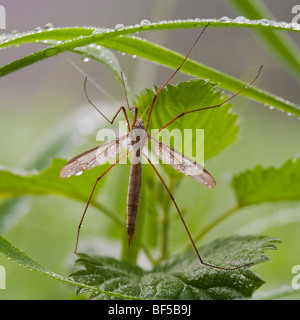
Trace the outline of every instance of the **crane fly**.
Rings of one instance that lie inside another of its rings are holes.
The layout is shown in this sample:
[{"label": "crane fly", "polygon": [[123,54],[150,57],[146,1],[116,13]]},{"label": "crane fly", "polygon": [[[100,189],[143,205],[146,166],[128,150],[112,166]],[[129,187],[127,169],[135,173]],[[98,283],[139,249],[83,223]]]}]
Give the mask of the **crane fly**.
[{"label": "crane fly", "polygon": [[[95,106],[89,98],[86,87],[87,79],[85,79],[84,88],[86,96],[90,104],[112,125],[120,112],[123,112],[126,120],[129,132],[125,135],[113,141],[106,143],[79,155],[70,160],[60,171],[60,178],[67,178],[74,175],[79,175],[85,170],[98,166],[106,162],[114,156],[119,156],[117,160],[110,165],[96,180],[89,197],[79,224],[77,234],[75,253],[77,252],[80,230],[84,218],[98,183],[108,172],[124,158],[132,154],[130,173],[127,197],[127,220],[126,222],[128,241],[129,246],[134,234],[140,194],[141,182],[142,163],[141,158],[145,157],[162,183],[170,197],[178,213],[186,231],[201,264],[206,266],[223,270],[234,270],[252,265],[253,264],[246,264],[227,268],[214,265],[203,261],[190,233],[180,210],[172,194],[158,171],[148,156],[141,149],[151,141],[154,145],[154,151],[160,160],[171,166],[176,170],[188,176],[212,189],[216,184],[215,180],[209,172],[199,164],[154,138],[154,135],[150,136],[147,131],[149,127],[151,116],[156,100],[160,93],[182,67],[190,55],[196,44],[209,24],[208,24],[201,32],[183,60],[179,66],[162,86],[157,91],[154,95],[149,111],[146,124],[138,116],[138,107],[134,106],[130,107],[126,91],[124,79],[122,74],[123,83],[128,111],[134,111],[134,119],[132,125],[130,124],[125,106],[121,106],[111,121]],[[261,66],[256,76],[248,85],[238,92],[234,94],[218,105],[211,106],[183,112],[171,120],[156,132],[155,135],[157,134],[180,118],[187,114],[209,109],[220,107],[239,94],[251,86],[258,77],[263,66]],[[129,151],[119,157],[120,152],[129,146]]]}]

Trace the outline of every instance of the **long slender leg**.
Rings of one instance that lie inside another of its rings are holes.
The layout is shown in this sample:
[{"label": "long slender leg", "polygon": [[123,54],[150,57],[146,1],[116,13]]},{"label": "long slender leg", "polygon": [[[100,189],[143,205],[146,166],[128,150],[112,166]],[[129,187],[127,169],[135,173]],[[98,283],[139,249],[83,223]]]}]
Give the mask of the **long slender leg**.
[{"label": "long slender leg", "polygon": [[204,108],[200,108],[184,112],[180,114],[170,121],[156,132],[154,135],[158,134],[159,133],[164,129],[173,123],[180,118],[187,114],[200,111],[205,110],[216,108],[223,106],[224,104],[228,102],[241,93],[246,90],[256,81],[260,74],[263,67],[264,66],[261,66],[257,74],[253,80],[246,86],[238,92],[234,94],[221,103],[217,105],[213,106],[206,107]]},{"label": "long slender leg", "polygon": [[[132,124],[132,128],[134,128],[134,126],[135,126],[138,115],[138,108],[139,107],[135,106],[130,107],[129,102],[128,96],[126,88],[125,80],[124,79],[123,73],[121,70],[121,76],[123,84],[124,92],[127,104],[127,106],[130,111],[134,110],[135,112],[134,119]],[[129,124],[127,117],[127,115],[124,116],[126,117],[128,126],[130,127]],[[123,111],[124,113],[124,110]]]},{"label": "long slender leg", "polygon": [[148,157],[143,153],[143,154],[147,159],[149,163],[152,167],[164,186],[170,197],[180,217],[183,224],[192,244],[200,262],[202,264],[206,266],[218,269],[231,271],[232,270],[236,270],[244,267],[248,267],[254,264],[250,263],[239,266],[230,268],[221,267],[217,266],[204,262],[195,244],[187,226],[178,206],[172,194],[161,176],[154,165],[152,163]]},{"label": "long slender leg", "polygon": [[94,193],[97,185],[100,180],[122,159],[125,157],[126,157],[133,151],[129,151],[131,152],[128,152],[124,155],[119,158],[118,159],[116,162],[109,166],[109,168],[107,169],[97,178],[90,195],[83,213],[79,224],[78,227],[76,242],[74,253],[75,253],[76,255],[78,246],[80,231],[81,227],[85,216],[90,203]]},{"label": "long slender leg", "polygon": [[[110,120],[96,107],[90,99],[87,92],[87,78],[86,76],[84,83],[84,90],[86,97],[88,101],[102,117],[106,120],[112,125],[117,116],[120,112],[122,110],[124,114],[128,126],[129,132],[131,129],[130,123],[129,121],[126,110],[124,106],[121,106],[112,119],[113,120]],[[130,107],[129,110],[131,110]]]},{"label": "long slender leg", "polygon": [[183,60],[180,65],[172,74],[167,80],[159,89],[155,94],[153,98],[152,104],[151,104],[147,121],[146,127],[146,131],[148,130],[150,122],[150,120],[154,105],[158,95],[166,86],[176,74],[182,67],[192,52],[195,46],[202,35],[209,25],[211,23],[208,23],[201,32],[192,46]]}]

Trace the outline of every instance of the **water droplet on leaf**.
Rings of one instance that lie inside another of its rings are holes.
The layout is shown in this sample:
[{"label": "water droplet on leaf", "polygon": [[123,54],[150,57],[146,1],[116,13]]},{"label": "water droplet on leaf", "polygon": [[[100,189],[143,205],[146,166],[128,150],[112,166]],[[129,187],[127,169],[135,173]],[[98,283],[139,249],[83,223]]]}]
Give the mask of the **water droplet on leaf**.
[{"label": "water droplet on leaf", "polygon": [[264,25],[269,25],[270,23],[271,22],[267,19],[263,19],[259,20],[260,23]]},{"label": "water droplet on leaf", "polygon": [[125,28],[123,24],[117,24],[115,27],[116,30],[121,30]]},{"label": "water droplet on leaf", "polygon": [[140,25],[145,26],[146,25],[150,25],[151,24],[149,20],[142,20],[140,23]]},{"label": "water droplet on leaf", "polygon": [[79,171],[74,174],[77,176],[78,176],[82,174],[83,172],[81,168],[78,168]]},{"label": "water droplet on leaf", "polygon": [[104,32],[102,29],[95,29],[92,34],[93,37],[97,37],[101,36]]},{"label": "water droplet on leaf", "polygon": [[45,29],[50,30],[48,29],[53,29],[54,27],[52,23],[48,23],[45,25]]},{"label": "water droplet on leaf", "polygon": [[229,17],[225,16],[224,16],[220,18],[220,21],[223,22],[230,22],[231,20]]}]

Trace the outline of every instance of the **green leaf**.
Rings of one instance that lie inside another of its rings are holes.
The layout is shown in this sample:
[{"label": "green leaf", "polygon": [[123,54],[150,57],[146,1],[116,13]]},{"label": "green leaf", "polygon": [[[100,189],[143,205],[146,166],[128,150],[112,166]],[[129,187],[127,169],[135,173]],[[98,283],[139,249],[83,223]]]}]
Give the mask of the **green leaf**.
[{"label": "green leaf", "polygon": [[[101,63],[105,65],[111,69],[114,73],[116,77],[122,85],[122,81],[121,72],[122,70],[118,60],[115,55],[112,51],[102,46],[94,44],[90,44],[90,45],[77,48],[72,51],[79,54],[84,58],[91,59],[92,59]],[[128,85],[126,81],[126,88],[128,88]]]},{"label": "green leaf", "polygon": [[74,179],[70,178],[64,180],[59,178],[59,171],[66,162],[63,160],[53,160],[48,169],[43,170],[39,173],[33,172],[29,173],[20,171],[15,171],[4,169],[0,170],[1,179],[0,186],[0,196],[3,197],[19,196],[29,194],[35,195],[50,194],[63,195],[76,198],[83,201],[86,199],[87,194],[86,189],[88,185],[87,179],[78,176],[75,184]]},{"label": "green leaf", "polygon": [[[287,34],[282,34],[277,32],[273,30],[263,29],[258,29],[254,31],[258,36],[261,40],[264,47],[269,47],[270,51],[273,53],[288,67],[292,74],[296,76],[299,81],[300,77],[300,55],[299,48]],[[255,19],[264,19],[267,23],[269,21],[265,19],[274,20],[271,14],[267,8],[263,3],[257,0],[246,0],[242,1],[238,0],[229,0],[228,3],[232,5],[236,10],[242,14],[244,14],[246,18],[254,20]],[[241,21],[244,17],[240,17]]]},{"label": "green leaf", "polygon": [[[298,32],[300,30],[293,25],[272,21],[262,21],[258,20],[250,21],[246,21],[232,20],[227,18],[218,20],[213,19],[172,21],[159,23],[155,23],[145,26],[126,27],[121,30],[102,29],[90,28],[69,28],[55,29],[51,31],[33,32],[12,36],[8,35],[3,37],[5,40],[0,44],[0,48],[5,48],[14,45],[18,45],[28,42],[40,42],[46,40],[56,40],[64,42],[45,49],[17,60],[0,68],[0,77],[4,76],[31,64],[67,51],[73,51],[80,47],[95,43],[126,53],[138,56],[145,59],[176,69],[180,64],[184,57],[172,51],[142,39],[127,37],[125,35],[138,32],[182,28],[200,28],[206,26],[209,21],[211,27],[237,27],[256,28],[264,30],[285,30]],[[185,64],[181,71],[198,77],[207,78],[212,82],[219,83],[222,88],[237,92],[246,86],[246,83],[235,78],[191,60],[188,60]],[[297,105],[270,93],[259,89],[253,86],[241,94],[245,96],[260,102],[266,105],[273,106],[284,111],[300,117],[300,109]]]},{"label": "green leaf", "polygon": [[[120,295],[129,295],[139,299],[184,299],[188,300],[199,299],[239,299],[253,296],[253,292],[263,284],[263,280],[257,275],[248,269],[242,269],[231,271],[219,270],[200,265],[194,251],[190,251],[180,257],[176,257],[155,267],[150,272],[127,263],[110,258],[80,254],[76,264],[81,268],[70,275],[74,280],[99,289]],[[236,237],[217,240],[203,247],[200,251],[205,261],[225,267],[250,263],[258,264],[268,260],[263,251],[269,249],[276,249],[276,244],[279,240],[256,236]],[[106,294],[96,294],[92,292],[92,297],[100,299],[109,298]],[[88,292],[90,289],[78,287],[77,293]]]},{"label": "green leaf", "polygon": [[297,290],[290,285],[291,284],[285,284],[287,285],[282,285],[281,287],[273,289],[269,289],[271,290],[265,292],[261,292],[255,296],[254,300],[286,300],[290,299],[289,296],[297,294],[299,294],[298,290]]},{"label": "green leaf", "polygon": [[[177,69],[185,57],[173,51],[149,42],[144,39],[125,37],[125,36],[121,38],[105,39],[100,40],[101,44],[113,49],[143,58],[174,69]],[[246,82],[212,68],[204,65],[192,59],[188,59],[180,71],[184,73],[205,79],[209,79],[209,81],[216,83],[221,87],[232,92],[238,92],[247,86]],[[240,94],[244,96],[264,104],[264,106],[272,106],[279,109],[297,116],[300,116],[300,107],[297,105],[287,100],[254,86],[252,86]],[[257,70],[253,70],[253,79],[259,67],[257,66]]]},{"label": "green leaf", "polygon": [[[192,131],[191,139],[184,139],[182,150],[177,150],[184,153],[190,158],[193,152],[195,155],[196,135],[196,129],[204,129],[204,150],[205,160],[217,154],[235,141],[239,130],[237,123],[237,115],[230,113],[230,105],[227,104],[219,108],[209,110],[205,110],[185,115],[166,128],[166,130],[180,130],[183,137],[187,132],[183,133],[186,129]],[[216,85],[203,80],[197,79],[179,83],[177,86],[169,85],[160,93],[155,103],[150,123],[150,129],[159,129],[183,112],[218,105],[226,99],[221,92],[216,90]],[[146,110],[143,119],[146,124],[148,112],[154,96],[155,92],[151,90],[147,89],[139,94],[134,104],[138,106],[141,115]]]},{"label": "green leaf", "polygon": [[[7,256],[7,258],[12,260],[12,261],[17,263],[32,270],[36,271],[45,276],[47,276],[61,282],[74,285],[79,286],[93,292],[99,293],[99,289],[85,284],[74,281],[72,278],[66,278],[46,268],[19,249],[2,236],[0,234],[0,252]],[[133,298],[129,296],[119,295],[119,299],[130,299]],[[110,292],[103,292],[104,295],[111,296]],[[113,297],[118,297],[118,294],[114,293]]]},{"label": "green leaf", "polygon": [[295,32],[300,32],[300,28],[298,26],[284,22],[273,21],[264,19],[263,21],[259,20],[235,19],[225,17],[220,19],[194,19],[171,21],[164,21],[147,25],[127,26],[121,29],[114,29],[90,27],[53,28],[52,30],[34,31],[18,34],[12,34],[2,35],[1,39],[0,48],[6,48],[13,45],[16,46],[26,42],[32,42],[51,39],[63,41],[73,39],[75,39],[81,42],[83,37],[88,37],[82,42],[88,42],[83,44],[84,45],[94,42],[90,38],[91,34],[95,38],[109,38],[117,36],[144,32],[149,31],[195,28],[204,28],[209,22],[211,27],[226,27],[249,28],[267,30],[283,30]]},{"label": "green leaf", "polygon": [[[93,170],[89,172],[86,172],[80,176],[76,176],[65,179],[59,178],[59,171],[67,161],[63,160],[57,159],[52,161],[48,169],[43,170],[38,173],[14,171],[6,169],[0,169],[0,197],[4,198],[15,197],[26,195],[56,195],[71,198],[86,203],[97,177],[105,170],[105,166],[99,170]],[[95,206],[105,214],[112,218],[117,224],[123,226],[123,221],[119,216],[105,207],[105,205],[97,203],[92,199],[91,204]],[[99,191],[100,186],[99,184],[98,189]]]},{"label": "green leaf", "polygon": [[266,202],[300,200],[300,157],[296,161],[290,160],[285,163],[279,168],[263,168],[262,166],[258,166],[252,170],[248,170],[234,177],[232,183],[239,205],[244,206]]}]

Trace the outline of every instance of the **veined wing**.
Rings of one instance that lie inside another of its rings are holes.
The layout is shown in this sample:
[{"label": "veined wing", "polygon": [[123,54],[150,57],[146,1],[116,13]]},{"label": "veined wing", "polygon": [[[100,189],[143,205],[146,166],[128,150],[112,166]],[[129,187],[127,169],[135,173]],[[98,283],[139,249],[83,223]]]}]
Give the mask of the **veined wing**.
[{"label": "veined wing", "polygon": [[148,136],[154,144],[154,151],[161,160],[165,163],[170,165],[176,170],[209,187],[210,188],[215,187],[216,183],[214,179],[207,170],[197,163],[180,153],[148,135]]},{"label": "veined wing", "polygon": [[128,146],[129,143],[128,134],[121,137],[92,149],[81,154],[77,156],[72,159],[61,169],[60,174],[60,178],[66,178],[75,175],[79,175],[85,170],[90,169],[96,166],[98,166],[106,162],[112,158],[117,156],[124,148]]}]

